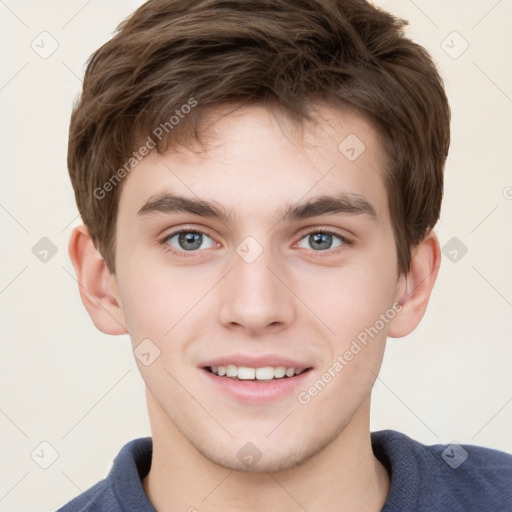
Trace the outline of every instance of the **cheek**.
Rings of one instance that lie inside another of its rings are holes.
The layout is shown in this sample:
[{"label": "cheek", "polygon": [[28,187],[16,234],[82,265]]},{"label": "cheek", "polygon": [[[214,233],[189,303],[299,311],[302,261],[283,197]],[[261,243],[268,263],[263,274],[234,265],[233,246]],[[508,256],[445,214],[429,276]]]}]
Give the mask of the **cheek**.
[{"label": "cheek", "polygon": [[175,286],[170,285],[170,277],[160,271],[157,267],[141,259],[135,259],[119,266],[119,289],[123,306],[123,310],[130,334],[135,344],[140,337],[147,338],[161,338],[171,325],[173,318],[173,312],[172,301],[177,302],[178,294],[176,289],[179,285],[175,281]]},{"label": "cheek", "polygon": [[341,269],[333,273],[329,281],[330,294],[321,294],[316,291],[314,295],[316,301],[312,308],[320,312],[320,316],[331,331],[328,344],[324,347],[326,356],[323,362],[322,372],[327,372],[326,379],[332,379],[331,391],[324,395],[325,401],[333,393],[345,400],[345,404],[339,404],[340,408],[355,406],[360,398],[369,394],[376,377],[383,357],[389,321],[394,317],[396,311],[390,311],[393,286],[393,279],[386,276],[386,272],[375,265],[367,264]]},{"label": "cheek", "polygon": [[188,330],[194,332],[198,329],[194,325],[199,317],[204,320],[212,317],[211,301],[206,300],[209,291],[218,279],[214,270],[207,268],[173,266],[143,258],[138,258],[136,254],[132,254],[130,260],[121,265],[119,271],[119,287],[127,326],[134,345],[146,338],[153,340],[158,346],[165,347],[168,342],[187,334]]},{"label": "cheek", "polygon": [[386,271],[375,266],[359,263],[336,269],[310,271],[296,278],[301,290],[300,294],[307,299],[307,304],[330,329],[331,333],[339,340],[346,340],[357,335],[363,329],[373,324],[391,305],[390,300],[394,289],[393,280],[386,276]]}]

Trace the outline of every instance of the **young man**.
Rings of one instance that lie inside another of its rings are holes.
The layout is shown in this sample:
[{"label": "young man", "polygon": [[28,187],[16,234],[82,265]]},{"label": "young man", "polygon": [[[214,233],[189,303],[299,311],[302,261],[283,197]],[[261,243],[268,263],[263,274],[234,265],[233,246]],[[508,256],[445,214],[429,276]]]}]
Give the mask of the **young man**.
[{"label": "young man", "polygon": [[129,333],[146,390],[152,437],[134,440],[121,449],[109,476],[59,510],[63,511],[330,511],[503,511],[512,509],[512,455],[475,446],[425,446],[396,431],[369,431],[370,395],[381,364],[387,336],[402,337],[414,330],[423,317],[440,265],[440,247],[433,228],[438,220],[443,190],[443,172],[449,146],[450,111],[441,79],[428,53],[403,35],[404,22],[362,0],[149,0],[121,25],[116,35],[93,55],[85,75],[83,92],[71,119],[68,164],[83,225],[74,229],[68,249],[79,280],[82,300],[97,328],[110,335]]}]

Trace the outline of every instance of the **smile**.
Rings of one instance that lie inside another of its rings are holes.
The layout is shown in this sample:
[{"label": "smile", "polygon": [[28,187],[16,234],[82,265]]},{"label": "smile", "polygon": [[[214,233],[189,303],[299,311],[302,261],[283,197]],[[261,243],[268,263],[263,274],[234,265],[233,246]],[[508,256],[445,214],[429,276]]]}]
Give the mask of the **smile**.
[{"label": "smile", "polygon": [[210,366],[205,368],[215,375],[240,380],[246,380],[269,381],[286,378],[290,378],[309,370],[309,368],[303,369],[291,367],[279,366],[275,367],[269,366],[254,368],[242,366],[238,366],[233,364],[226,364],[228,365]]},{"label": "smile", "polygon": [[205,366],[201,368],[201,374],[217,395],[219,393],[227,399],[244,404],[260,405],[269,404],[283,399],[293,400],[297,393],[306,386],[306,382],[310,380],[313,367],[298,368],[290,366],[264,366],[252,367],[227,364],[215,366]]}]

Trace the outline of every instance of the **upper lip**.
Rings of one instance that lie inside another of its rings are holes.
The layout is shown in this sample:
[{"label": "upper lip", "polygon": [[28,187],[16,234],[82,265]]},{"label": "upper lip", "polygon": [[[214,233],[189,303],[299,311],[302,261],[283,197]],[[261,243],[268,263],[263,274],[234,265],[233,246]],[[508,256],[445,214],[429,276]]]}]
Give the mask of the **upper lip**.
[{"label": "upper lip", "polygon": [[238,366],[253,368],[272,367],[279,367],[279,366],[304,370],[313,366],[311,364],[284,356],[270,354],[258,356],[238,354],[231,355],[221,356],[208,360],[201,364],[201,367],[224,366],[231,364]]}]

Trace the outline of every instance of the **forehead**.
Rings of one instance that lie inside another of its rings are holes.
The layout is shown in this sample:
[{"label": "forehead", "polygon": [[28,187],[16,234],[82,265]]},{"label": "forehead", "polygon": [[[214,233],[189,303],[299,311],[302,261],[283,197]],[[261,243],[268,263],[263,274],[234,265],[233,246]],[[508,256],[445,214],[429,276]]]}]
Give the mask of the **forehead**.
[{"label": "forehead", "polygon": [[216,204],[232,222],[248,214],[250,221],[265,219],[271,222],[286,213],[286,206],[310,200],[320,196],[345,194],[368,202],[381,222],[389,221],[387,196],[382,178],[385,156],[377,131],[365,117],[345,109],[316,105],[316,123],[305,123],[300,134],[289,120],[282,117],[277,118],[263,106],[243,107],[228,113],[221,108],[211,111],[202,146],[195,140],[186,147],[175,148],[163,156],[153,151],[134,167],[125,180],[121,194],[119,214],[134,216],[147,204],[166,192],[196,200],[200,199]]}]

